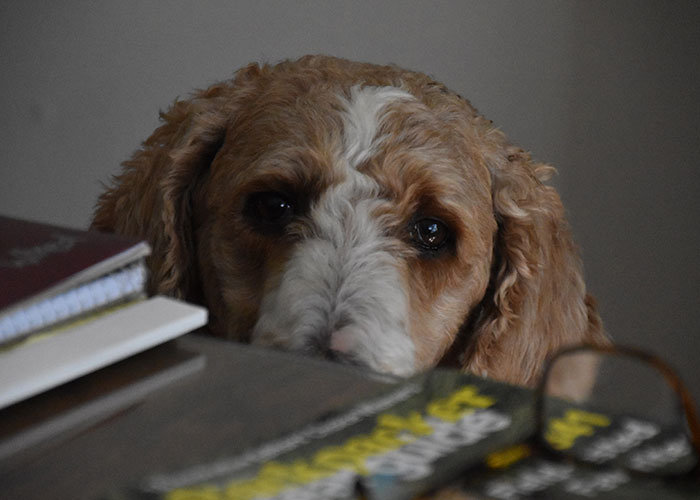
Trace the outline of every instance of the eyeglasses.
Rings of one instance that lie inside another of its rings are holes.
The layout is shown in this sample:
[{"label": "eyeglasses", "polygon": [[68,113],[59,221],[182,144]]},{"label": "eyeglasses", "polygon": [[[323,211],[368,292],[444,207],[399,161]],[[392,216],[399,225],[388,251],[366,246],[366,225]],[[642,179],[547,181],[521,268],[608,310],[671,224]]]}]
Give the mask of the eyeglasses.
[{"label": "eyeglasses", "polygon": [[555,354],[547,363],[533,397],[535,424],[533,433],[517,444],[487,456],[482,465],[463,472],[460,478],[433,491],[430,497],[436,500],[464,500],[477,498],[543,498],[619,497],[630,498],[697,498],[700,475],[700,421],[689,392],[673,369],[658,357],[642,350],[628,347],[581,345],[567,348]]},{"label": "eyeglasses", "polygon": [[664,476],[699,475],[700,439],[700,420],[690,394],[674,370],[659,357],[639,349],[620,346],[596,346],[582,345],[561,350],[548,362],[536,392],[536,406],[537,444],[549,451],[587,463],[615,466],[633,472]]}]

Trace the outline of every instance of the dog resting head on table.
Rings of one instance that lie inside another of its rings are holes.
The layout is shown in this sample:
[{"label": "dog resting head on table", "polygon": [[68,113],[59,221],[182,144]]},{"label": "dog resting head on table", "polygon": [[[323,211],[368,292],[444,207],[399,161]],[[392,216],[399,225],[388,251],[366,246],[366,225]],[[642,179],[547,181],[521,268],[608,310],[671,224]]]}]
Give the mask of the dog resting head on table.
[{"label": "dog resting head on table", "polygon": [[124,166],[112,187],[100,196],[92,227],[146,238],[152,246],[150,290],[203,303],[210,309],[210,330],[225,337],[358,364],[380,372],[408,375],[444,362],[512,383],[533,384],[547,355],[562,346],[583,341],[606,342],[592,299],[586,293],[579,262],[557,193],[544,183],[553,168],[533,161],[463,99],[426,75],[390,66],[378,66],[313,55],[273,66],[249,65],[232,78],[177,102],[161,116],[163,123]]}]

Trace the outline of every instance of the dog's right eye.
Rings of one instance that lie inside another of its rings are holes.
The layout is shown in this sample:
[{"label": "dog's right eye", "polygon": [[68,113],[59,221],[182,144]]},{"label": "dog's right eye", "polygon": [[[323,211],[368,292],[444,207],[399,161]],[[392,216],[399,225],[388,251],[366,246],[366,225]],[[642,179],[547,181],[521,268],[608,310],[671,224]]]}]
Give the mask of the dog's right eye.
[{"label": "dog's right eye", "polygon": [[452,239],[452,235],[447,225],[442,221],[436,218],[422,218],[414,222],[410,230],[410,235],[416,246],[425,252],[432,254],[441,250],[448,246]]},{"label": "dog's right eye", "polygon": [[265,232],[274,232],[282,230],[292,219],[295,213],[293,204],[286,196],[276,192],[262,192],[251,196],[246,204],[245,211],[246,216],[257,226]]}]

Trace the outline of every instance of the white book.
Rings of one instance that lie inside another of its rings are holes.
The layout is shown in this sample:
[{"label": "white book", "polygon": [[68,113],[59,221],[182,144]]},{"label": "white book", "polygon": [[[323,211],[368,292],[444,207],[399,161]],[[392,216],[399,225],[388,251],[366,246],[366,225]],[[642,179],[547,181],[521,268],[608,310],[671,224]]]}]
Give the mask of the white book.
[{"label": "white book", "polygon": [[0,351],[0,409],[137,353],[143,351],[205,325],[207,321],[207,309],[170,298],[157,296],[152,298],[135,302],[108,314],[99,315],[93,319],[56,332],[30,339],[20,344]]}]

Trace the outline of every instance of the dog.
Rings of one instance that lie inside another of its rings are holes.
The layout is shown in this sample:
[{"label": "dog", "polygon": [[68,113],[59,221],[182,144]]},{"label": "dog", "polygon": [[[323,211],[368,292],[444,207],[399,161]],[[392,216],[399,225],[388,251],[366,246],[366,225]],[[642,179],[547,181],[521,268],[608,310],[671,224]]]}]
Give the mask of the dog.
[{"label": "dog", "polygon": [[146,238],[151,245],[149,290],[204,304],[210,309],[210,332],[223,337],[327,358],[405,377],[443,364],[515,384],[533,385],[548,355],[563,346],[584,342],[595,344],[608,342],[593,299],[586,293],[581,264],[557,191],[545,183],[554,171],[513,144],[466,100],[423,73],[323,56],[308,56],[274,65],[252,64],[237,71],[232,79],[199,91],[161,113],[162,123],[127,162],[97,202],[92,228]]}]

